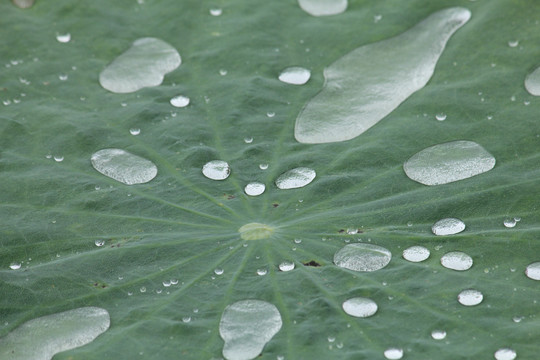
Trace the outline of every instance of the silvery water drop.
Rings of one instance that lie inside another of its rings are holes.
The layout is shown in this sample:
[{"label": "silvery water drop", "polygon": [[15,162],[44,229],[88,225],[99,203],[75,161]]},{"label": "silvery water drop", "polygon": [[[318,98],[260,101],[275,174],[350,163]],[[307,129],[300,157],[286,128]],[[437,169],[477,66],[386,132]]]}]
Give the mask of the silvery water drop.
[{"label": "silvery water drop", "polygon": [[446,338],[446,331],[442,330],[433,330],[431,333],[432,338],[436,340],[442,340]]},{"label": "silvery water drop", "polygon": [[385,248],[375,245],[360,243],[356,243],[354,244],[350,244],[337,251],[334,256],[334,263],[340,267],[355,271],[370,272],[381,269],[388,265],[391,259],[391,252]]},{"label": "silvery water drop", "polygon": [[426,248],[422,246],[413,246],[408,248],[403,251],[403,258],[409,261],[414,262],[421,262],[427,259],[430,255],[430,251]]},{"label": "silvery water drop", "polygon": [[263,276],[267,274],[267,269],[257,269],[256,273],[258,274],[256,275]]},{"label": "silvery water drop", "polygon": [[512,219],[508,218],[503,221],[503,225],[507,228],[512,228],[516,226],[517,222],[515,219]]},{"label": "silvery water drop", "polygon": [[132,128],[129,130],[130,134],[135,136],[139,135],[141,131],[140,128]]},{"label": "silvery water drop", "polygon": [[142,288],[141,286],[139,290],[141,293],[145,293],[147,291],[146,287],[142,286]]},{"label": "silvery water drop", "polygon": [[96,239],[98,240],[94,240],[96,241],[94,242],[97,247],[101,247],[104,246],[105,242],[105,240],[101,239]]},{"label": "silvery water drop", "polygon": [[259,163],[259,167],[261,170],[265,170],[268,169],[269,165],[266,163],[261,163],[260,165]]},{"label": "silvery water drop", "polygon": [[17,270],[21,268],[21,263],[19,262],[13,262],[8,266],[13,270]]},{"label": "silvery water drop", "polygon": [[511,40],[509,41],[508,42],[508,46],[513,48],[518,46],[519,44],[519,40]]},{"label": "silvery water drop", "polygon": [[531,279],[536,280],[540,280],[540,262],[535,262],[528,265],[525,271],[526,276]]},{"label": "silvery water drop", "polygon": [[215,180],[223,180],[229,177],[231,171],[228,163],[224,161],[218,160],[214,160],[207,163],[203,166],[202,171],[203,175],[210,179]]},{"label": "silvery water drop", "polygon": [[348,4],[348,0],[298,0],[299,6],[307,13],[311,15],[316,17],[323,16],[336,15],[344,12],[347,8]]},{"label": "silvery water drop", "polygon": [[472,289],[468,289],[459,293],[458,298],[458,302],[463,305],[466,306],[474,306],[480,304],[483,300],[483,295],[480,291]]},{"label": "silvery water drop", "polygon": [[175,107],[180,108],[182,108],[188,106],[190,102],[190,98],[182,95],[178,95],[170,99],[170,104]]},{"label": "silvery water drop", "polygon": [[463,271],[467,270],[471,268],[473,264],[473,260],[468,254],[458,251],[455,251],[444,254],[441,258],[441,264],[446,268],[458,271]]},{"label": "silvery water drop", "polygon": [[438,221],[432,226],[432,230],[433,234],[441,236],[446,235],[451,235],[459,233],[465,230],[466,226],[462,220],[455,218],[446,218]]},{"label": "silvery water drop", "polygon": [[220,8],[213,8],[209,10],[210,15],[215,16],[221,16],[222,14],[222,9]]},{"label": "silvery water drop", "polygon": [[61,155],[56,155],[53,157],[56,162],[62,162],[64,159],[65,158]]},{"label": "silvery water drop", "polygon": [[285,272],[293,270],[295,267],[295,266],[294,262],[284,261],[279,266],[279,270]]},{"label": "silvery water drop", "polygon": [[274,117],[276,113],[271,111],[270,111],[266,113],[267,117],[272,118]]},{"label": "silvery water drop", "polygon": [[315,170],[308,168],[304,167],[300,167],[288,171],[280,175],[275,181],[276,185],[279,189],[289,189],[300,188],[305,186],[312,182],[316,176]]},{"label": "silvery water drop", "polygon": [[347,300],[342,304],[342,308],[347,314],[351,316],[363,318],[373,316],[377,312],[378,308],[377,304],[373,300],[366,298],[360,297],[356,297]]},{"label": "silvery water drop", "polygon": [[398,360],[402,358],[403,356],[403,349],[399,348],[390,348],[384,351],[384,356],[387,358],[385,359],[394,360]]},{"label": "silvery water drop", "polygon": [[157,168],[155,164],[148,160],[121,149],[104,149],[98,151],[92,155],[91,160],[93,167],[102,174],[127,185],[147,183],[156,177],[157,173]]},{"label": "silvery water drop", "polygon": [[494,353],[494,356],[496,360],[512,360],[516,359],[517,355],[517,354],[513,349],[507,348],[501,348]]},{"label": "silvery water drop", "polygon": [[247,184],[244,189],[246,194],[250,196],[258,196],[265,192],[265,185],[261,183],[257,182],[253,182],[248,184]]},{"label": "silvery water drop", "polygon": [[71,38],[71,34],[69,33],[62,34],[58,33],[56,35],[56,40],[61,43],[66,43],[70,42]]},{"label": "silvery water drop", "polygon": [[222,275],[224,273],[224,269],[220,268],[216,268],[214,271],[215,274],[218,275]]},{"label": "silvery water drop", "polygon": [[297,85],[302,85],[306,83],[310,78],[311,74],[310,70],[300,67],[288,67],[282,71],[278,77],[280,81],[288,84]]},{"label": "silvery water drop", "polygon": [[244,141],[246,144],[251,144],[253,141],[253,137],[246,137],[245,136]]},{"label": "silvery water drop", "polygon": [[447,115],[443,113],[439,113],[435,115],[436,119],[436,120],[441,121],[442,121],[446,120],[447,116]]}]

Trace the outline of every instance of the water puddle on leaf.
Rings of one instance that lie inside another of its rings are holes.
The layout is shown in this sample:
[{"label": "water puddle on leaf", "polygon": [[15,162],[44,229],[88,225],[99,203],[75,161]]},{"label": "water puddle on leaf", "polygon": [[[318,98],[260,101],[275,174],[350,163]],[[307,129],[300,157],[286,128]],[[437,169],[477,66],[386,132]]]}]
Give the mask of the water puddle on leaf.
[{"label": "water puddle on leaf", "polygon": [[430,251],[426,248],[422,246],[413,246],[408,248],[403,251],[403,258],[408,261],[413,262],[420,262],[424,261],[429,258],[430,254]]},{"label": "water puddle on leaf", "polygon": [[110,324],[109,314],[105,309],[94,307],[85,307],[34,319],[24,323],[0,340],[0,358],[14,360],[51,360],[55,354],[88,344],[109,328]]},{"label": "water puddle on leaf", "polygon": [[540,262],[536,262],[529,265],[528,265],[525,271],[526,276],[531,279],[536,280],[540,280]]},{"label": "water puddle on leaf", "polygon": [[432,230],[433,234],[440,236],[457,234],[465,230],[466,226],[464,222],[459,219],[455,218],[446,218],[438,221],[432,226]]},{"label": "water puddle on leaf", "polygon": [[315,170],[308,168],[304,167],[300,167],[288,171],[279,176],[275,181],[276,185],[279,189],[289,189],[300,188],[305,186],[312,182],[316,176]]},{"label": "water puddle on leaf", "polygon": [[456,7],[436,12],[406,32],[393,38],[360,47],[339,59],[324,70],[325,84],[323,90],[308,102],[297,117],[295,128],[295,138],[302,143],[323,143],[343,141],[355,138],[373,126],[389,114],[411,95],[425,86],[433,74],[436,64],[452,34],[468,21],[471,15],[468,9]]},{"label": "water puddle on leaf", "polygon": [[346,300],[342,305],[343,310],[349,315],[355,317],[363,318],[373,316],[377,312],[378,308],[377,304],[373,300],[366,298],[360,297],[357,297]]},{"label": "water puddle on leaf", "polygon": [[517,355],[516,351],[512,349],[508,348],[501,348],[494,353],[494,356],[496,360],[512,360],[516,359]]},{"label": "water puddle on leaf", "polygon": [[454,141],[429,147],[415,154],[404,163],[403,167],[406,174],[409,178],[425,185],[438,185],[445,184],[469,178],[486,172],[494,168],[496,162],[495,158],[480,145],[471,141]]},{"label": "water puddle on leaf", "polygon": [[99,75],[99,81],[102,87],[114,93],[131,93],[145,87],[151,87],[160,85],[163,81],[165,74],[175,70],[181,63],[181,57],[175,48],[160,39],[154,38],[140,38],[133,42],[131,47],[111,62]]},{"label": "water puddle on leaf", "polygon": [[323,16],[336,15],[344,12],[347,8],[348,4],[348,0],[298,0],[299,6],[307,13],[313,16]]},{"label": "water puddle on leaf", "polygon": [[214,180],[224,180],[229,177],[231,171],[228,163],[224,161],[218,160],[214,160],[207,163],[203,166],[202,171],[203,175],[208,178]]},{"label": "water puddle on leaf", "polygon": [[223,349],[223,356],[228,360],[243,360],[254,359],[260,355],[264,347],[281,328],[282,324],[282,319],[278,310],[274,305],[264,301],[258,300],[243,300],[227,306],[223,312],[219,326],[219,332],[221,337],[225,343]]},{"label": "water puddle on leaf", "polygon": [[157,168],[155,164],[148,160],[121,149],[104,149],[98,151],[91,156],[91,163],[95,169],[102,174],[127,185],[146,183],[155,178],[157,174]]},{"label": "water puddle on leaf", "polygon": [[302,85],[306,83],[310,78],[311,74],[310,70],[300,67],[288,67],[281,72],[278,78],[281,82],[294,85]]},{"label": "water puddle on leaf", "polygon": [[337,251],[334,256],[334,262],[337,266],[354,271],[365,272],[372,272],[383,268],[388,265],[391,259],[391,252],[385,248],[375,245],[359,243],[354,244],[350,244]]},{"label": "water puddle on leaf", "polygon": [[463,271],[467,270],[471,268],[473,264],[473,260],[468,254],[458,251],[456,251],[447,253],[441,257],[441,264],[446,268],[458,271]]},{"label": "water puddle on leaf", "polygon": [[483,295],[480,291],[472,289],[468,289],[459,293],[458,298],[458,302],[463,305],[466,306],[474,306],[480,304],[483,300]]}]

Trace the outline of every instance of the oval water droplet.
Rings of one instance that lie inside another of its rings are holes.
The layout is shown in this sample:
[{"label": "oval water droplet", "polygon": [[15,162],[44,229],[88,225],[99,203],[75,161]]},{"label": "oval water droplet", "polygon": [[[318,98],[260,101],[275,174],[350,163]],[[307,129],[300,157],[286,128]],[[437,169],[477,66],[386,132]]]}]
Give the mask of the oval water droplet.
[{"label": "oval water droplet", "polygon": [[256,275],[262,276],[266,275],[268,271],[266,270],[268,269],[257,269],[256,273],[258,274]]},{"label": "oval water droplet", "polygon": [[306,83],[310,78],[311,74],[310,70],[300,67],[288,67],[281,72],[278,78],[281,82],[294,85],[302,85]]},{"label": "oval water droplet", "polygon": [[540,280],[540,262],[535,262],[528,265],[525,271],[526,276],[531,279],[536,280]]},{"label": "oval water droplet", "polygon": [[222,275],[224,273],[224,269],[220,268],[216,268],[214,271],[215,274],[218,275]]},{"label": "oval water droplet", "polygon": [[413,246],[408,248],[403,251],[403,258],[411,262],[421,262],[429,258],[430,254],[430,251],[426,248],[422,246]]},{"label": "oval water droplet", "polygon": [[265,301],[249,299],[237,302],[226,307],[222,315],[219,326],[219,332],[222,339],[224,340],[223,355],[227,360],[247,360],[256,358],[262,352],[265,345],[275,336],[282,326],[282,318],[277,308],[273,305]]},{"label": "oval water droplet", "polygon": [[56,35],[56,40],[61,43],[66,43],[70,42],[71,38],[71,34],[69,33],[62,34],[58,33]]},{"label": "oval water droplet", "polygon": [[447,235],[451,235],[459,233],[465,230],[466,226],[462,220],[455,218],[446,218],[438,221],[432,226],[432,230],[433,234],[440,236]]},{"label": "oval water droplet", "polygon": [[447,116],[447,115],[443,113],[439,113],[435,115],[436,119],[436,120],[441,121],[442,121],[446,120]]},{"label": "oval water droplet", "polygon": [[175,48],[160,39],[154,38],[140,38],[133,42],[132,46],[126,51],[111,62],[99,75],[99,81],[102,87],[114,93],[131,93],[145,87],[151,87],[160,85],[163,81],[165,74],[175,70],[181,63],[181,57]]},{"label": "oval water droplet", "polygon": [[209,10],[210,15],[215,16],[221,16],[222,14],[222,9],[220,8],[213,8]]},{"label": "oval water droplet", "polygon": [[56,155],[53,157],[56,162],[62,162],[64,160],[64,156],[60,155]]},{"label": "oval water droplet", "polygon": [[446,331],[442,330],[433,330],[431,333],[432,338],[436,340],[442,340],[446,338]]},{"label": "oval water droplet", "polygon": [[516,359],[517,355],[517,354],[513,349],[507,348],[501,348],[494,353],[494,356],[496,360],[512,360]]},{"label": "oval water droplet", "polygon": [[517,222],[515,219],[512,219],[508,218],[503,221],[503,225],[507,228],[512,228],[516,226]]},{"label": "oval water droplet", "polygon": [[155,164],[148,160],[121,149],[104,149],[98,151],[92,155],[91,160],[93,167],[102,174],[127,185],[147,183],[156,177],[157,173],[157,168]]},{"label": "oval water droplet", "polygon": [[106,241],[102,239],[99,239],[95,240],[95,246],[100,247],[104,246],[105,242]]},{"label": "oval water droplet", "polygon": [[385,248],[375,245],[360,243],[356,243],[354,244],[350,244],[337,251],[334,256],[334,263],[340,267],[355,271],[370,272],[381,269],[388,265],[391,259],[391,252]]},{"label": "oval water droplet", "polygon": [[343,310],[349,315],[356,317],[363,318],[373,316],[377,312],[378,308],[377,304],[373,300],[366,298],[360,297],[356,297],[346,300],[342,305]]},{"label": "oval water droplet", "polygon": [[311,15],[316,17],[323,16],[336,15],[344,12],[347,8],[348,4],[348,0],[298,0],[299,6],[307,13]]},{"label": "oval water droplet", "polygon": [[178,95],[170,99],[170,104],[175,107],[179,108],[183,108],[189,105],[190,101],[190,98],[182,95]]},{"label": "oval water droplet", "polygon": [[130,134],[135,136],[139,135],[141,131],[140,128],[132,128],[129,130]]},{"label": "oval water droplet", "polygon": [[279,270],[285,272],[287,272],[292,270],[296,267],[295,266],[294,262],[284,261],[279,266]]},{"label": "oval water droplet", "polygon": [[272,118],[276,115],[276,113],[271,111],[270,111],[266,113],[267,117]]},{"label": "oval water droplet", "polygon": [[508,46],[513,48],[518,46],[519,44],[519,40],[511,40],[509,41],[508,42]]},{"label": "oval water droplet", "polygon": [[262,239],[269,238],[273,232],[273,228],[265,224],[257,223],[248,223],[239,228],[239,232],[243,240],[258,240]]},{"label": "oval water droplet", "polygon": [[260,165],[259,163],[259,168],[262,170],[267,170],[269,166],[267,163],[261,163]]},{"label": "oval water droplet", "polygon": [[250,196],[258,196],[265,192],[265,185],[261,183],[257,182],[253,182],[248,184],[247,184],[244,189],[246,194]]},{"label": "oval water droplet", "polygon": [[13,270],[17,270],[21,268],[21,263],[19,262],[13,262],[8,266]]},{"label": "oval water droplet", "polygon": [[403,349],[399,348],[390,348],[386,350],[385,349],[384,354],[385,358],[391,360],[398,360],[402,358],[403,356]]},{"label": "oval water droplet", "polygon": [[458,271],[463,271],[467,270],[471,268],[473,264],[473,260],[468,254],[458,251],[455,251],[447,253],[441,257],[441,264],[446,268]]},{"label": "oval water droplet", "polygon": [[251,144],[253,141],[253,137],[246,137],[245,136],[244,141],[246,144]]},{"label": "oval water droplet", "polygon": [[224,161],[218,160],[214,160],[207,163],[203,166],[202,171],[203,175],[210,179],[215,180],[224,180],[229,177],[231,171],[228,163]]},{"label": "oval water droplet", "polygon": [[458,295],[458,302],[463,305],[466,306],[474,306],[480,304],[483,300],[483,295],[480,291],[472,289],[468,289],[463,291]]},{"label": "oval water droplet", "polygon": [[280,175],[275,181],[276,185],[279,189],[291,189],[304,187],[312,182],[316,176],[315,170],[308,168],[304,167],[300,167],[288,171]]},{"label": "oval water droplet", "polygon": [[495,158],[480,145],[471,141],[454,141],[429,147],[415,154],[404,163],[403,167],[406,174],[409,178],[425,185],[438,185],[445,184],[469,178],[486,172],[494,168],[496,162]]}]

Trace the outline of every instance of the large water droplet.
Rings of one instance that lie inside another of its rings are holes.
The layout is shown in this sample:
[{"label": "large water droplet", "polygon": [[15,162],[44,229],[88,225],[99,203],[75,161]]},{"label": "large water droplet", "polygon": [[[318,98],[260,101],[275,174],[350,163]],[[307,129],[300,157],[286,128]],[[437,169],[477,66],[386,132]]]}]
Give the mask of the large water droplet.
[{"label": "large water droplet", "polygon": [[315,170],[308,168],[304,167],[300,167],[288,171],[279,176],[275,181],[276,185],[279,189],[289,189],[300,188],[305,186],[312,182],[316,176]]},{"label": "large water droplet", "polygon": [[334,263],[340,267],[355,271],[370,272],[381,269],[388,265],[391,259],[391,252],[385,248],[375,245],[360,243],[356,243],[354,244],[350,244],[337,251],[334,256]]},{"label": "large water droplet", "polygon": [[446,331],[442,330],[433,330],[431,333],[432,338],[435,340],[441,340],[445,339],[447,334]]},{"label": "large water droplet", "polygon": [[481,174],[494,168],[496,162],[495,158],[480,145],[471,141],[454,141],[429,147],[415,154],[405,162],[403,167],[406,174],[409,178],[425,185],[438,185],[445,184],[465,179]]},{"label": "large water droplet", "polygon": [[362,318],[373,316],[377,312],[378,308],[377,304],[373,300],[366,298],[360,297],[356,297],[347,300],[343,302],[342,307],[345,312],[349,315]]},{"label": "large water droplet", "polygon": [[298,0],[299,5],[304,11],[313,16],[323,16],[336,15],[344,12],[347,8],[348,4],[348,0]]},{"label": "large water droplet", "polygon": [[458,302],[465,306],[474,306],[480,304],[483,300],[483,295],[480,291],[472,289],[468,289],[463,291],[458,295]]},{"label": "large water droplet", "polygon": [[273,228],[265,224],[257,223],[250,223],[240,227],[238,231],[240,233],[242,240],[257,240],[262,239],[269,238],[273,232]]},{"label": "large water droplet", "polygon": [[220,335],[224,341],[223,356],[228,360],[247,360],[256,358],[262,351],[264,347],[281,328],[282,324],[281,316],[277,308],[273,305],[267,302],[259,300],[242,300],[226,307],[222,315],[219,327],[219,331]]},{"label": "large water droplet", "polygon": [[91,160],[93,167],[102,174],[122,183],[129,185],[147,183],[156,177],[157,173],[157,168],[155,164],[148,160],[121,149],[104,149],[98,151],[92,155]]},{"label": "large water droplet", "polygon": [[494,353],[494,356],[496,360],[512,360],[516,359],[517,354],[516,353],[513,349],[507,348],[501,348]]},{"label": "large water droplet", "polygon": [[247,184],[244,189],[246,194],[250,196],[257,196],[262,194],[265,190],[265,185],[261,183],[257,182],[253,182],[248,184]]},{"label": "large water droplet", "polygon": [[447,253],[441,257],[441,264],[446,268],[459,271],[463,271],[467,270],[471,268],[473,264],[473,260],[468,254],[458,251],[456,251]]},{"label": "large water droplet", "polygon": [[300,67],[288,67],[281,72],[279,76],[279,80],[285,83],[295,85],[302,85],[306,83],[310,78],[311,74],[310,70]]},{"label": "large water droplet", "polygon": [[403,356],[403,349],[399,348],[390,348],[384,351],[384,356],[387,358],[385,359],[394,360],[398,360],[402,358]]},{"label": "large water droplet", "polygon": [[279,270],[285,272],[293,270],[295,267],[295,266],[294,262],[284,261],[279,266]]},{"label": "large water droplet", "polygon": [[295,136],[300,143],[324,143],[349,140],[361,134],[373,126],[389,114],[412,94],[425,86],[433,74],[437,62],[448,40],[454,32],[467,22],[471,15],[469,10],[462,8],[450,8],[435,13],[404,33],[393,38],[360,47],[339,59],[324,70],[325,84],[323,90],[308,102],[296,119]]},{"label": "large water droplet", "polygon": [[190,98],[182,95],[178,95],[170,99],[170,104],[174,106],[175,107],[182,108],[187,106],[190,102]]},{"label": "large water droplet", "polygon": [[231,171],[228,163],[224,161],[218,160],[214,160],[207,163],[203,166],[202,171],[203,175],[210,179],[215,180],[223,180],[229,177]]},{"label": "large water droplet", "polygon": [[101,308],[91,307],[85,307],[37,318],[24,323],[0,340],[0,358],[14,360],[51,360],[55,354],[88,344],[109,328],[110,324],[109,312]]},{"label": "large water droplet", "polygon": [[112,61],[100,74],[99,81],[102,87],[114,93],[131,93],[145,87],[159,86],[162,83],[164,75],[176,69],[181,63],[181,57],[175,48],[160,39],[152,38],[140,38],[133,42],[132,47]]},{"label": "large water droplet", "polygon": [[444,235],[451,235],[459,233],[465,230],[466,226],[464,222],[459,219],[455,218],[446,218],[438,221],[432,226],[432,230],[433,234],[441,236]]},{"label": "large water droplet", "polygon": [[429,258],[430,254],[430,251],[426,248],[422,246],[413,246],[408,248],[403,251],[403,258],[409,261],[414,262],[421,262]]},{"label": "large water droplet", "polygon": [[526,276],[534,280],[540,280],[540,262],[534,262],[527,266],[526,270],[525,271]]},{"label": "large water droplet", "polygon": [[536,96],[540,96],[540,67],[538,67],[531,73],[526,76],[525,81],[525,87],[528,92],[532,95]]}]

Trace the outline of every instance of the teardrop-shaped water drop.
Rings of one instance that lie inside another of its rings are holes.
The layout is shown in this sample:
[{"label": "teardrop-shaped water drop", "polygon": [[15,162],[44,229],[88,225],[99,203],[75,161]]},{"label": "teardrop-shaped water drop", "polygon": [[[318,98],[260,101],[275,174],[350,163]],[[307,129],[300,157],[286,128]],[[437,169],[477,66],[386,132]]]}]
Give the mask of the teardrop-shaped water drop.
[{"label": "teardrop-shaped water drop", "polygon": [[525,271],[526,276],[531,279],[536,280],[540,280],[540,262],[535,262],[528,265]]},{"label": "teardrop-shaped water drop", "polygon": [[431,333],[432,338],[435,340],[441,340],[445,339],[447,334],[446,331],[442,330],[433,330]]},{"label": "teardrop-shaped water drop", "polygon": [[342,305],[343,310],[349,315],[356,317],[363,318],[373,316],[377,312],[378,308],[377,304],[373,300],[366,298],[360,297],[356,297],[346,300]]},{"label": "teardrop-shaped water drop", "polygon": [[463,252],[457,251],[447,253],[441,257],[441,264],[446,268],[458,271],[463,271],[467,270],[471,268],[473,264],[473,259],[467,254]]},{"label": "teardrop-shaped water drop", "polygon": [[224,341],[223,356],[228,360],[246,360],[253,359],[259,356],[263,350],[264,346],[275,336],[282,326],[282,318],[277,308],[273,305],[265,301],[249,299],[237,302],[226,307],[222,315],[219,326],[219,332],[221,337]]},{"label": "teardrop-shaped water drop", "polygon": [[355,271],[370,272],[381,269],[388,265],[391,259],[391,252],[385,248],[375,245],[360,243],[356,243],[354,244],[350,244],[337,251],[334,256],[334,263],[340,267]]},{"label": "teardrop-shaped water drop", "polygon": [[188,106],[190,102],[190,98],[182,95],[178,95],[170,99],[170,104],[175,107],[180,108],[182,108]]},{"label": "teardrop-shaped water drop", "polygon": [[[323,89],[307,103],[296,119],[295,136],[300,143],[324,143],[349,140],[354,138],[366,131],[389,114],[411,95],[425,86],[434,72],[435,66],[444,49],[447,42],[454,32],[469,20],[471,12],[464,8],[455,7],[436,12],[406,32],[393,38],[360,47],[339,59],[324,70],[325,84]],[[328,0],[328,4],[340,1]]]},{"label": "teardrop-shaped water drop", "polygon": [[458,295],[458,302],[463,305],[466,306],[474,306],[480,304],[483,300],[483,295],[480,291],[472,289],[468,289],[463,291]]},{"label": "teardrop-shaped water drop", "polygon": [[111,62],[99,75],[99,81],[102,87],[114,93],[131,93],[145,87],[151,87],[160,85],[163,81],[165,74],[175,70],[181,63],[181,58],[177,50],[167,43],[157,38],[140,38],[133,42],[131,47]]},{"label": "teardrop-shaped water drop", "polygon": [[295,266],[294,262],[284,261],[279,266],[279,270],[285,272],[287,272],[292,270],[296,267]]},{"label": "teardrop-shaped water drop", "polygon": [[446,235],[451,235],[459,233],[465,230],[466,226],[462,220],[455,218],[446,218],[438,221],[432,226],[432,230],[433,234],[441,236]]},{"label": "teardrop-shaped water drop", "polygon": [[494,356],[496,360],[512,360],[516,359],[517,355],[516,351],[512,349],[508,348],[501,348],[494,353]]},{"label": "teardrop-shaped water drop", "polygon": [[299,6],[307,13],[311,15],[316,17],[323,16],[336,15],[344,12],[347,8],[348,4],[348,0],[298,0]]},{"label": "teardrop-shaped water drop", "polygon": [[430,254],[430,251],[426,248],[422,246],[413,246],[408,248],[403,251],[403,258],[411,262],[421,262],[429,258]]},{"label": "teardrop-shaped water drop", "polygon": [[310,78],[311,74],[310,70],[300,67],[288,67],[282,71],[278,77],[280,81],[288,84],[297,85],[302,85],[306,83]]},{"label": "teardrop-shaped water drop", "polygon": [[291,189],[304,187],[312,182],[316,176],[315,170],[308,168],[304,167],[300,167],[288,171],[280,175],[275,181],[276,185],[279,189]]},{"label": "teardrop-shaped water drop", "polygon": [[202,171],[203,175],[210,179],[215,180],[223,180],[229,177],[231,171],[228,163],[224,161],[218,160],[214,160],[207,163],[203,166]]},{"label": "teardrop-shaped water drop", "polygon": [[429,147],[415,154],[405,162],[403,167],[406,174],[409,178],[425,185],[438,185],[445,184],[469,178],[486,172],[494,168],[496,162],[495,158],[480,145],[471,141],[454,141]]},{"label": "teardrop-shaped water drop", "polygon": [[247,195],[252,196],[258,196],[265,192],[265,185],[261,183],[257,182],[253,182],[246,185],[244,190]]},{"label": "teardrop-shaped water drop", "polygon": [[399,348],[390,348],[386,350],[385,349],[384,354],[385,358],[389,360],[398,360],[402,358],[403,356],[403,349]]},{"label": "teardrop-shaped water drop", "polygon": [[157,173],[157,168],[155,164],[148,160],[121,149],[104,149],[98,151],[92,155],[91,162],[94,168],[102,174],[127,185],[147,183],[156,177]]}]

